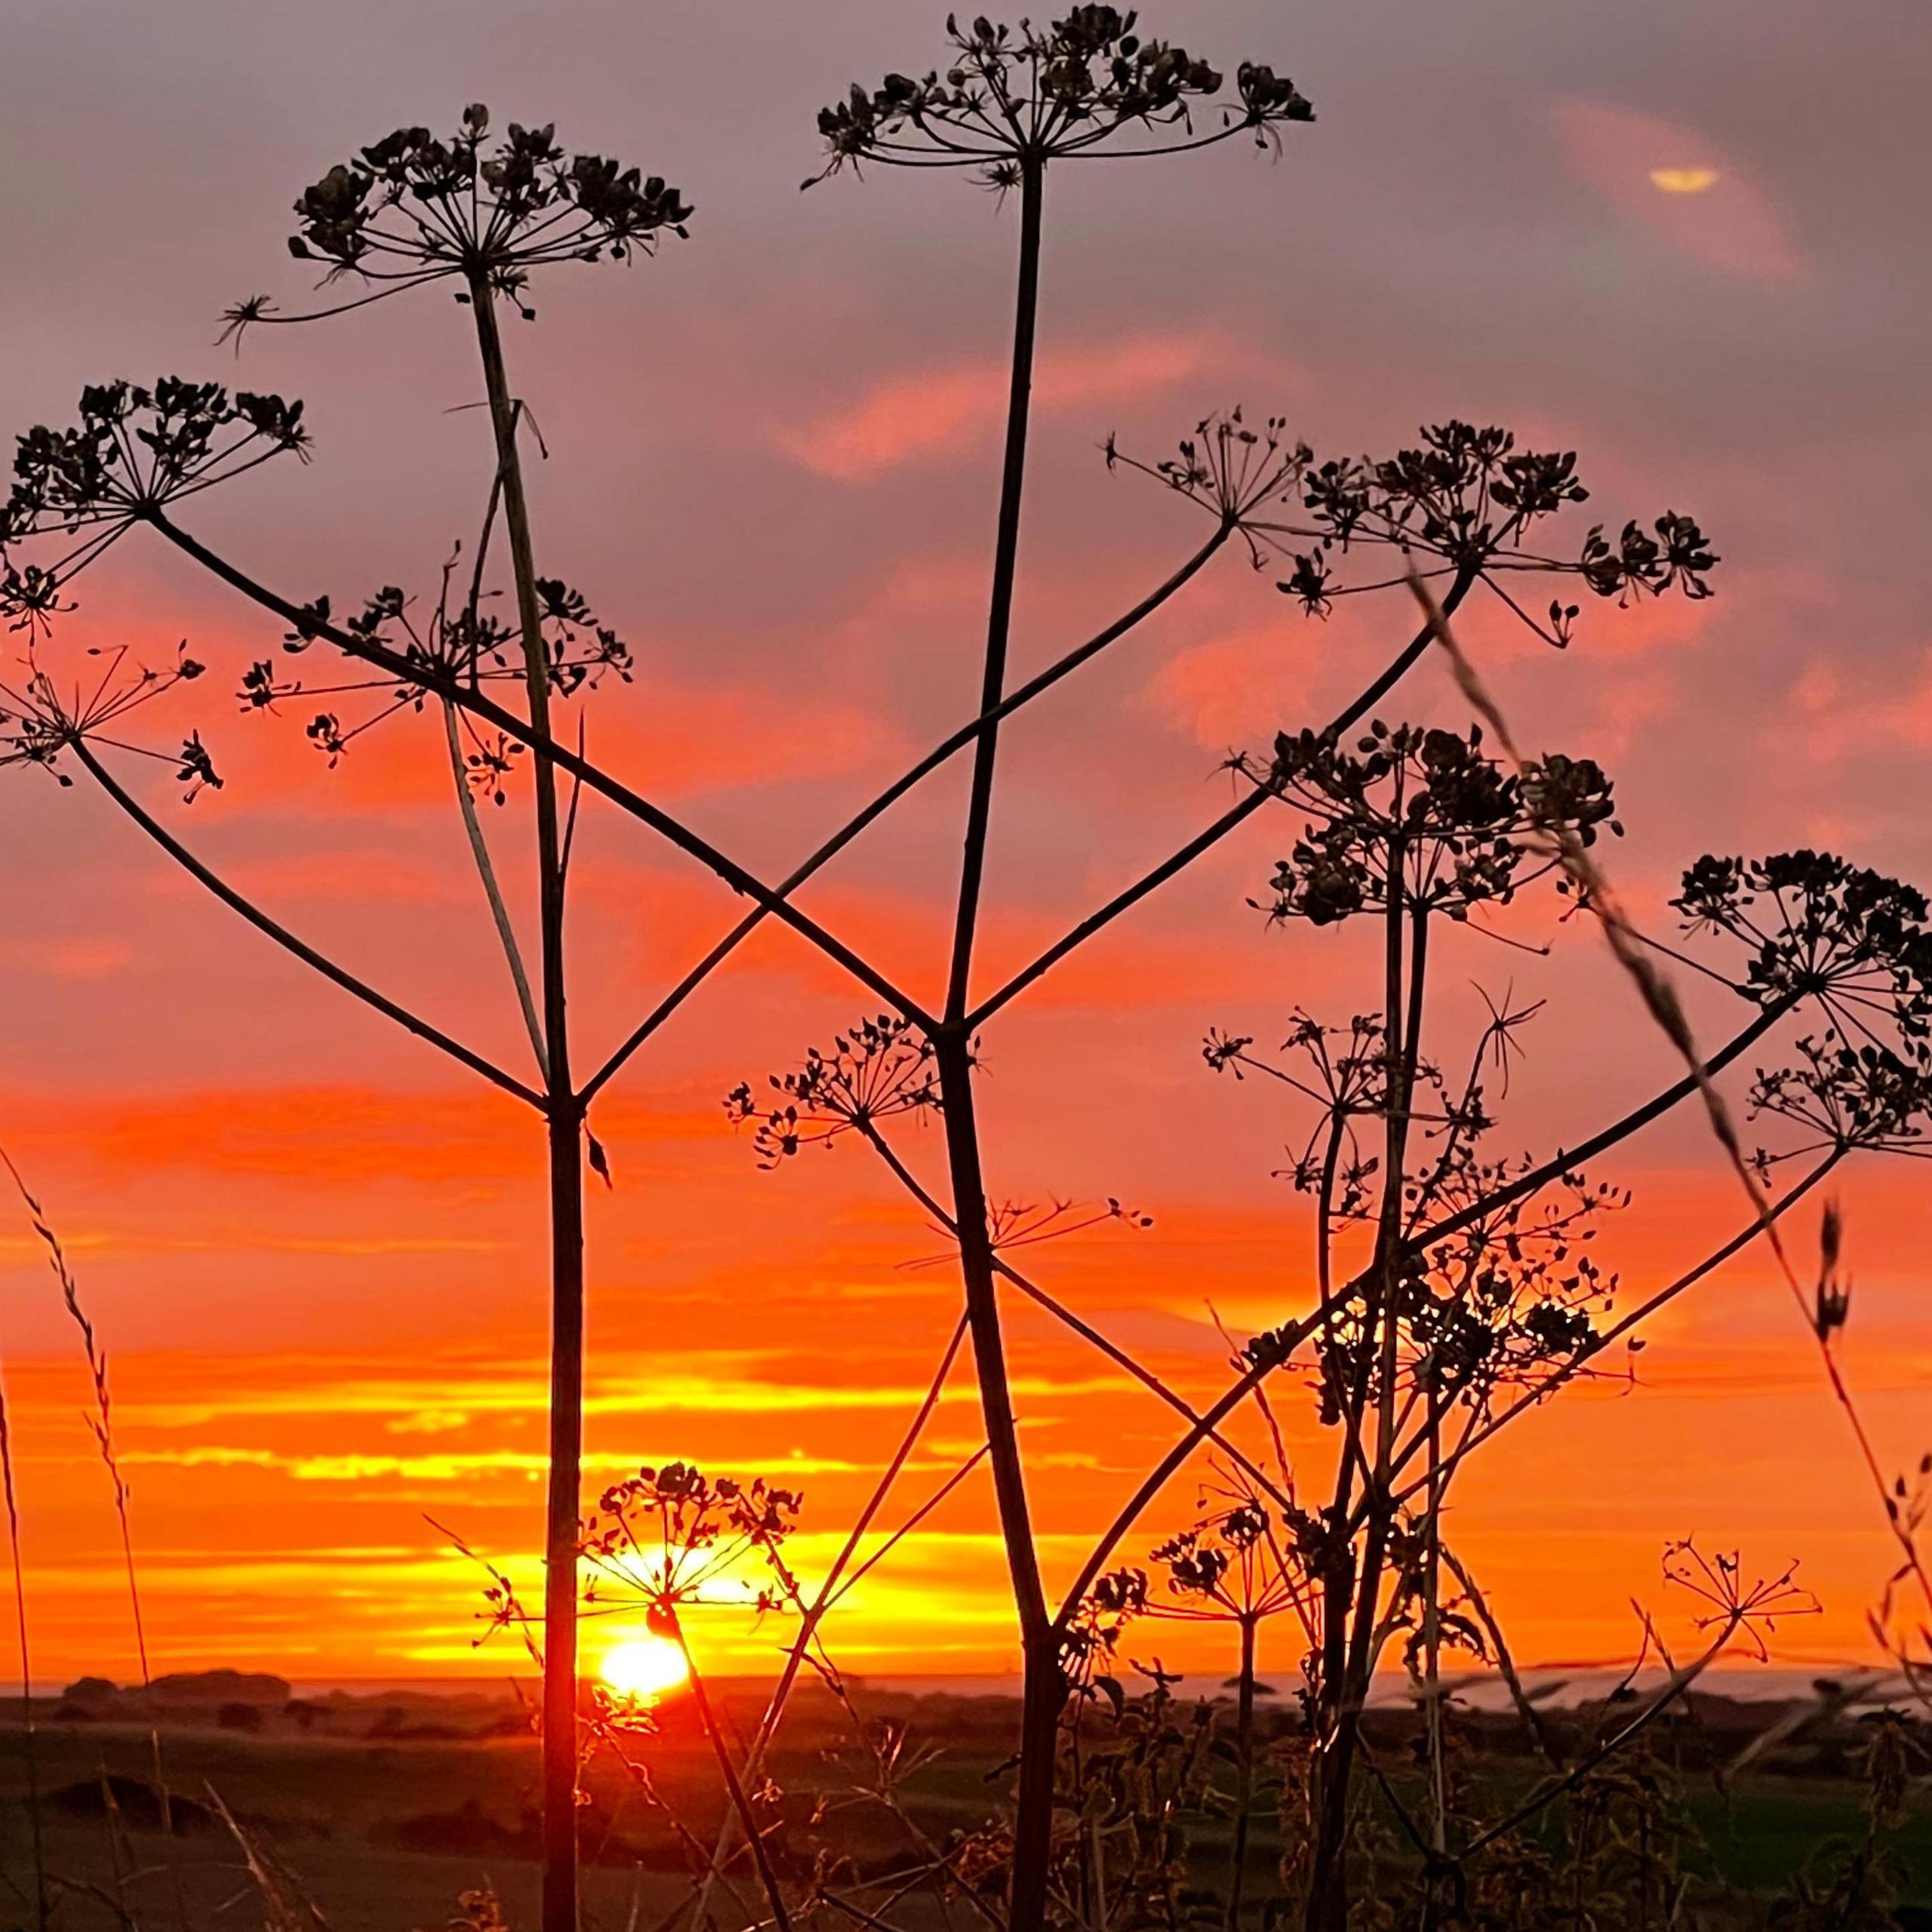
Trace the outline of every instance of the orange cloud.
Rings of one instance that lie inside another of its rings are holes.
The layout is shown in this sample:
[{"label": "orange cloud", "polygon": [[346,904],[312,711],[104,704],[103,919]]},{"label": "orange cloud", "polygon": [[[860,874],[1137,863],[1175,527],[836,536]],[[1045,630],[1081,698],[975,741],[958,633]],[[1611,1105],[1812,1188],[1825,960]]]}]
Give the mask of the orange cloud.
[{"label": "orange cloud", "polygon": [[1588,100],[1570,100],[1558,103],[1551,113],[1555,131],[1572,169],[1626,220],[1706,266],[1726,273],[1767,282],[1790,280],[1804,273],[1804,263],[1781,211],[1743,167],[1705,134],[1663,117]]},{"label": "orange cloud", "polygon": [[[535,1116],[484,1090],[419,1093],[355,1087],[290,1085],[206,1091],[155,1100],[101,1098],[84,1105],[42,1100],[32,1109],[35,1140],[46,1146],[79,1148],[109,1170],[153,1172],[185,1169],[211,1174],[275,1176],[339,1184],[407,1176],[413,1180],[500,1179],[540,1171],[543,1152]],[[599,1110],[599,1132],[629,1140],[672,1140],[718,1134],[719,1116],[651,1109],[614,1095]]]},{"label": "orange cloud", "polygon": [[[1002,419],[1006,400],[1006,366],[994,358],[976,358],[883,379],[872,384],[857,401],[782,433],[781,447],[818,475],[845,481],[939,457],[949,450],[977,448],[992,434]],[[1114,341],[1048,350],[1040,357],[1034,380],[1036,406],[1046,411],[1060,411],[1106,402],[1124,402],[1148,390],[1161,390],[1228,367],[1232,351],[1218,334],[1163,331],[1136,334]]]},{"label": "orange cloud", "polygon": [[1864,682],[1847,683],[1832,659],[1819,655],[1807,660],[1790,688],[1789,704],[1801,724],[1803,746],[1814,758],[1834,763],[1852,750],[1884,743],[1921,750],[1932,744],[1932,648],[1921,651],[1915,674],[1904,673],[1889,681],[1881,696],[1866,696]]},{"label": "orange cloud", "polygon": [[0,963],[28,974],[71,981],[96,982],[119,977],[136,964],[138,956],[131,946],[120,940],[107,939],[62,938],[22,935],[0,939]]}]

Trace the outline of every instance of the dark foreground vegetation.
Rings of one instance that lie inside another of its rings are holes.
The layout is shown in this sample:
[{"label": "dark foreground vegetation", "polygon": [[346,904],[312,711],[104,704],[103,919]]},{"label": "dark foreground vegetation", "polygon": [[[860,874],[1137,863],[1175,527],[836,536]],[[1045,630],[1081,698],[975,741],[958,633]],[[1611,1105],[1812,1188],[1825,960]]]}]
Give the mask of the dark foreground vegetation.
[{"label": "dark foreground vegetation", "polygon": [[[63,1875],[63,1924],[119,1932],[133,1919],[168,1919],[177,1878],[192,1920],[365,1932],[534,1917],[541,1854],[539,1753],[528,1706],[506,1692],[393,1691],[294,1698],[272,1680],[205,1678],[149,1698],[84,1685],[37,1713],[48,1858]],[[1579,1779],[1502,1874],[1484,1880],[1475,1922],[1498,1927],[1932,1927],[1932,1803],[1886,1785],[1924,1761],[1920,1732],[1822,1694],[1789,1706],[1694,1691],[1637,1743]],[[936,1928],[982,1923],[998,1909],[998,1860],[958,1856],[1002,1832],[1017,1704],[998,1696],[914,1694],[857,1683],[801,1692],[786,1743],[770,1761],[768,1857],[800,1897],[824,1884],[855,1903],[848,1924],[890,1905],[897,1923]],[[1226,1750],[1233,1711],[1183,1682],[1084,1724],[1089,1826],[1149,1887],[1136,1923],[1175,1926],[1224,1923],[1235,1776]],[[643,1777],[608,1765],[586,1776],[582,1823],[586,1923],[601,1932],[684,1921],[727,1808],[690,1700],[672,1695],[635,1749]],[[1629,1716],[1629,1697],[1543,1709],[1534,1737],[1515,1715],[1460,1711],[1451,1724],[1457,1780],[1484,1808],[1520,1804],[1564,1764],[1583,1764]],[[1407,1925],[1414,1894],[1401,1819],[1423,1795],[1416,1766],[1427,1734],[1401,1703],[1367,1714],[1363,1740],[1389,1783],[1365,1820],[1367,1924]],[[1307,1738],[1298,1714],[1283,1708],[1260,1719],[1260,1789],[1250,1850],[1263,1872],[1297,1856],[1279,1823],[1284,1786],[1305,1774]],[[0,1729],[0,1798],[13,1858],[26,1851],[22,1733]],[[715,1684],[716,1709],[734,1732],[756,1726],[758,1686]],[[151,1720],[161,1719],[173,1796],[165,1827],[152,1780]],[[719,1881],[756,1890],[741,1854]],[[1262,1926],[1275,1916],[1257,1898],[1242,1921]],[[957,1881],[937,1880],[935,1861],[951,1861]]]}]

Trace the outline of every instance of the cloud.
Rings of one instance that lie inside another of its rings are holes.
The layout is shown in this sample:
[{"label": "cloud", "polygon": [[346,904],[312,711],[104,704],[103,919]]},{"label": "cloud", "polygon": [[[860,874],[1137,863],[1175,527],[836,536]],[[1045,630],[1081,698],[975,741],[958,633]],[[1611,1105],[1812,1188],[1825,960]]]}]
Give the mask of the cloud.
[{"label": "cloud", "polygon": [[1558,102],[1552,110],[1552,125],[1571,168],[1628,222],[1709,267],[1740,278],[1765,281],[1789,281],[1802,275],[1806,266],[1781,211],[1739,162],[1699,131],[1654,115],[1574,98]]},{"label": "cloud", "polygon": [[[1007,365],[995,358],[975,357],[880,380],[855,401],[780,434],[780,446],[815,474],[847,481],[981,446],[997,430],[1006,408]],[[1164,390],[1214,371],[1226,369],[1232,351],[1217,332],[1150,331],[1115,340],[1048,350],[1038,359],[1033,387],[1036,408],[1050,414],[1104,402],[1126,402],[1150,389]]]},{"label": "cloud", "polygon": [[1850,752],[1887,744],[1920,751],[1932,746],[1932,647],[1918,653],[1915,672],[1902,666],[1879,694],[1869,695],[1865,680],[1847,681],[1833,657],[1818,654],[1807,660],[1789,688],[1788,702],[1805,751],[1823,762],[1835,764]]},{"label": "cloud", "polygon": [[[593,760],[661,804],[735,789],[749,783],[775,784],[863,768],[897,744],[889,725],[874,709],[832,698],[801,698],[749,681],[733,684],[678,678],[656,671],[649,660],[686,649],[682,639],[632,639],[641,667],[629,686],[606,683],[592,695],[586,706],[588,749]],[[274,799],[277,808],[328,817],[456,807],[443,724],[439,716],[405,714],[353,744],[333,771],[303,738],[294,703],[280,721],[247,720],[213,741],[218,765],[232,786],[217,797],[226,817],[245,819],[250,801]],[[411,898],[451,897],[448,872],[438,877],[420,860],[387,847],[378,851],[315,854],[296,862],[298,887],[331,897],[359,896]],[[254,866],[238,878],[280,879],[285,863],[278,857],[273,869]],[[528,791],[519,757],[510,794]],[[566,712],[558,735],[568,737],[574,728]]]},{"label": "cloud", "polygon": [[[408,1417],[455,1403],[471,1417],[540,1417],[547,1413],[547,1386],[540,1375],[450,1367],[432,1380],[354,1374],[351,1364],[304,1377],[301,1361],[286,1358],[278,1364],[281,1386],[224,1389],[219,1401],[134,1395],[117,1398],[117,1411],[151,1428],[195,1428],[221,1417]],[[841,1380],[783,1380],[772,1374],[764,1357],[720,1353],[708,1358],[685,1355],[678,1365],[640,1374],[592,1374],[585,1402],[587,1414],[624,1420],[665,1411],[701,1416],[808,1415],[828,1411],[910,1412],[926,1395],[924,1386],[878,1382],[860,1386]],[[1117,1395],[1121,1389],[1118,1374],[1063,1377],[1028,1373],[1011,1378],[1016,1395],[1041,1400]],[[822,1365],[835,1379],[841,1368],[835,1361]]]},{"label": "cloud", "polygon": [[0,941],[0,963],[26,974],[67,981],[93,983],[118,977],[134,968],[139,955],[124,941],[106,938],[52,938],[29,936],[11,936]]},{"label": "cloud", "polygon": [[[286,1085],[205,1091],[158,1099],[103,1098],[84,1105],[48,1102],[36,1105],[35,1118],[41,1138],[78,1146],[110,1170],[278,1176],[333,1183],[370,1182],[405,1173],[416,1180],[500,1179],[541,1171],[542,1137],[531,1117],[487,1095],[455,1092],[415,1093],[352,1086]],[[614,1095],[600,1109],[599,1131],[615,1140],[676,1140],[716,1135],[716,1116],[651,1109]],[[426,1236],[352,1241],[348,1252],[419,1252]],[[343,1252],[340,1241],[279,1237],[270,1232],[264,1244],[303,1252]],[[431,1251],[446,1251],[452,1238],[437,1235]]]},{"label": "cloud", "polygon": [[[362,1484],[398,1481],[460,1484],[492,1475],[509,1475],[533,1481],[547,1472],[549,1457],[542,1451],[509,1449],[426,1454],[411,1456],[366,1453],[292,1454],[265,1448],[203,1444],[186,1448],[137,1449],[123,1451],[119,1460],[125,1463],[184,1469],[254,1468],[282,1473],[298,1481]],[[848,1460],[794,1454],[778,1459],[773,1469],[791,1475],[850,1472],[860,1466]],[[588,1454],[583,1460],[586,1475],[635,1473],[638,1457]],[[641,1458],[653,1463],[673,1459],[661,1454]]]}]

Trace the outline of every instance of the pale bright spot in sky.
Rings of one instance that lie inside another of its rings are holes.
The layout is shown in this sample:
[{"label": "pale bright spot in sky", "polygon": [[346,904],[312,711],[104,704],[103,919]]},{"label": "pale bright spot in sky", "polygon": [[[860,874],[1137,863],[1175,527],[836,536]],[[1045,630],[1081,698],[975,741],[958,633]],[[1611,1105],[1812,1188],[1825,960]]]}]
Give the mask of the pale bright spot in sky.
[{"label": "pale bright spot in sky", "polygon": [[604,1654],[598,1669],[606,1685],[620,1697],[648,1700],[657,1697],[684,1683],[688,1673],[680,1646],[671,1638],[649,1634],[622,1641]]},{"label": "pale bright spot in sky", "polygon": [[1650,170],[1649,179],[1657,189],[1672,195],[1694,195],[1702,193],[1714,185],[1719,178],[1717,170],[1706,167],[1663,167]]}]

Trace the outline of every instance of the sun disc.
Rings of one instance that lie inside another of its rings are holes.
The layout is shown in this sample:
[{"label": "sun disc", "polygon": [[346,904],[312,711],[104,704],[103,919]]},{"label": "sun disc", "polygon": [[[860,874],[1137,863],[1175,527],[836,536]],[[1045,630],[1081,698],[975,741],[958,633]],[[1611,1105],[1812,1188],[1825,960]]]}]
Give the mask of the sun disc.
[{"label": "sun disc", "polygon": [[1706,167],[1682,166],[1653,168],[1648,177],[1654,185],[1666,193],[1683,195],[1701,194],[1715,185],[1719,178],[1716,170]]},{"label": "sun disc", "polygon": [[655,1698],[684,1683],[688,1672],[680,1646],[669,1638],[652,1635],[626,1640],[616,1644],[603,1656],[599,1667],[601,1676],[608,1688],[620,1697],[645,1700]]}]

